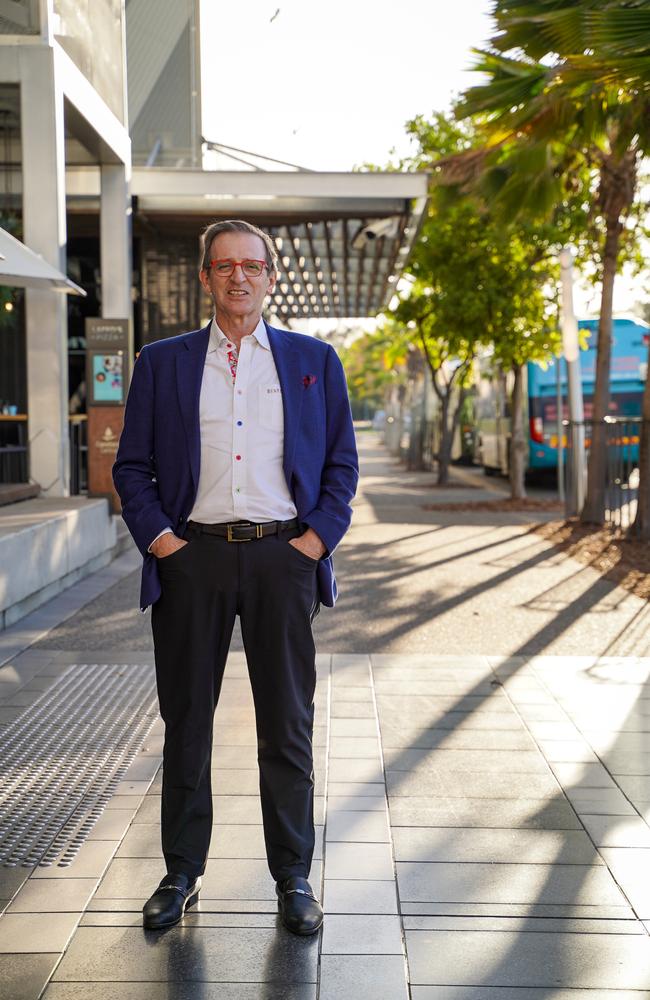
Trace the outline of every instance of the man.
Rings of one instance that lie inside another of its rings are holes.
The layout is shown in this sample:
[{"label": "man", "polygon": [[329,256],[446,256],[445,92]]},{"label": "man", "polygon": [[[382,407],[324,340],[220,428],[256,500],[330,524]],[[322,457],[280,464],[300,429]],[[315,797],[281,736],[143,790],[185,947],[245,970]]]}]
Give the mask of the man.
[{"label": "man", "polygon": [[261,319],[265,297],[275,289],[277,254],[270,236],[244,221],[212,223],[201,238],[200,281],[214,303],[214,319],[203,329],[146,345],[135,364],[113,476],[127,526],[144,557],[140,609],[151,605],[159,706],[165,725],[161,827],[167,874],[143,908],[145,928],[174,925],[197,899],[208,853],[212,821],[210,770],[213,720],[235,618],[239,614],[256,713],[260,790],[267,857],[285,927],[298,934],[313,934],[322,924],[322,908],[308,881],[314,845],[312,736],[315,654],[311,625],[321,603],[332,607],[337,597],[331,554],[348,528],[358,476],[357,455],[343,369],[332,347],[316,339],[272,328]]}]

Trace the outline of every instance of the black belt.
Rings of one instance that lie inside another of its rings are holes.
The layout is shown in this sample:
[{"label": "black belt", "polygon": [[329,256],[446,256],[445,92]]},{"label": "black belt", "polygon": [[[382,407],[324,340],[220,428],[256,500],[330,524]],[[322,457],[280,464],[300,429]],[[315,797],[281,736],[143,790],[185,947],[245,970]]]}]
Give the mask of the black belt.
[{"label": "black belt", "polygon": [[284,521],[272,521],[261,523],[254,523],[246,521],[212,524],[188,521],[187,526],[201,532],[226,537],[229,542],[241,542],[255,540],[269,535],[276,534],[281,530],[294,528],[299,526],[298,517]]}]

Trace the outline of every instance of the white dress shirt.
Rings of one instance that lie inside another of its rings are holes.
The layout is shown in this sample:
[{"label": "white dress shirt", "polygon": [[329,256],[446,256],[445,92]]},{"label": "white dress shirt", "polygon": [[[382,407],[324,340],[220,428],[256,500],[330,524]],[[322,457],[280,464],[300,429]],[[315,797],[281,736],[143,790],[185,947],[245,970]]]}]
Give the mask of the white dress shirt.
[{"label": "white dress shirt", "polygon": [[189,519],[202,523],[220,523],[245,519],[257,522],[292,519],[297,512],[287,486],[283,470],[284,421],[281,389],[265,326],[261,317],[255,331],[241,340],[234,383],[228,358],[233,345],[213,318],[200,391],[200,435],[201,461],[197,495]]},{"label": "white dress shirt", "polygon": [[285,520],[296,517],[296,508],[289,493],[283,470],[284,421],[281,389],[265,326],[261,318],[252,334],[241,339],[234,384],[227,355],[233,345],[213,319],[201,387],[200,411],[201,464],[197,496],[189,519],[203,523],[219,523],[243,519],[254,521]]}]

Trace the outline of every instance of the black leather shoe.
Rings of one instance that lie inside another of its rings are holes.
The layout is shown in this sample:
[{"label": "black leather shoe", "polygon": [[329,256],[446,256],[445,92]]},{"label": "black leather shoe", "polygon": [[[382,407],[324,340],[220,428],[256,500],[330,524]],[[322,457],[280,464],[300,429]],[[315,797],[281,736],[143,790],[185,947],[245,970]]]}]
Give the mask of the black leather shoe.
[{"label": "black leather shoe", "polygon": [[278,906],[284,926],[293,933],[300,935],[310,935],[318,931],[323,921],[323,910],[307,879],[297,876],[292,876],[281,882],[276,883],[276,891],[278,898]]},{"label": "black leather shoe", "polygon": [[143,927],[151,929],[157,929],[172,926],[181,919],[186,909],[198,901],[201,884],[200,876],[194,879],[183,873],[168,873],[162,880],[156,890],[143,907]]}]

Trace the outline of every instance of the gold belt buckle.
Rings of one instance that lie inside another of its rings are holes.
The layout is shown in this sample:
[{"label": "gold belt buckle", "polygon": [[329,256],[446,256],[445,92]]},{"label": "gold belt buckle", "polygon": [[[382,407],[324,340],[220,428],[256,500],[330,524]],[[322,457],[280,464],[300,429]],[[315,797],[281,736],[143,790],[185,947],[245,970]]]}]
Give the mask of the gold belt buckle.
[{"label": "gold belt buckle", "polygon": [[234,525],[228,524],[227,527],[227,542],[247,542],[252,540],[244,537],[243,539],[234,538],[232,533]]},{"label": "gold belt buckle", "polygon": [[[227,542],[248,542],[252,540],[251,538],[241,538],[243,539],[234,538],[232,532],[234,525],[228,524],[227,527]],[[255,524],[255,538],[259,539],[263,537],[262,524]]]}]

